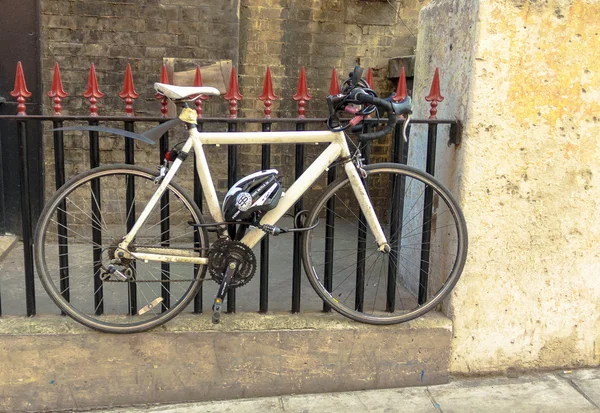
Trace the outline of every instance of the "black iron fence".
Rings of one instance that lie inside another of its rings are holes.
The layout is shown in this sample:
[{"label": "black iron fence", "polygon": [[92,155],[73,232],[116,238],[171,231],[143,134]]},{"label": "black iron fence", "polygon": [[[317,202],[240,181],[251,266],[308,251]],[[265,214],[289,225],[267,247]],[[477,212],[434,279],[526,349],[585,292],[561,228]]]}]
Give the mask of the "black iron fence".
[{"label": "black iron fence", "polygon": [[[152,124],[165,122],[169,104],[162,95],[154,96],[160,100],[162,117],[134,117],[132,103],[139,97],[133,86],[131,67],[127,66],[123,90],[118,96],[124,100],[126,116],[98,116],[97,100],[103,96],[99,89],[93,64],[91,65],[87,91],[82,95],[90,101],[89,116],[61,116],[61,99],[68,95],[63,89],[57,63],[55,67],[51,90],[48,94],[54,101],[54,116],[27,115],[26,99],[32,95],[26,88],[22,65],[18,63],[14,89],[10,94],[18,102],[16,115],[0,115],[0,147],[8,142],[18,142],[18,171],[10,170],[12,181],[0,176],[4,195],[8,188],[20,187],[21,225],[25,281],[23,293],[26,305],[26,314],[31,317],[37,313],[34,275],[33,234],[38,215],[44,200],[44,183],[40,171],[44,171],[41,143],[53,146],[45,148],[44,153],[54,159],[54,188],[60,188],[68,177],[65,159],[65,137],[62,131],[52,131],[52,140],[39,138],[43,130],[47,131],[74,123],[122,125],[125,130],[134,131],[141,123]],[[324,119],[308,119],[304,118],[306,102],[310,100],[304,68],[301,68],[297,91],[292,97],[298,106],[298,118],[271,118],[271,101],[278,98],[273,92],[270,71],[267,67],[263,94],[257,98],[263,102],[265,118],[237,118],[237,103],[243,96],[239,93],[235,69],[231,73],[229,88],[223,99],[229,102],[230,118],[202,118],[202,97],[195,102],[199,120],[198,129],[225,130],[232,133],[242,129],[270,131],[272,127],[284,130],[324,129]],[[429,95],[424,99],[431,104],[430,118],[426,120],[412,120],[416,124],[427,124],[427,134],[413,139],[427,139],[425,155],[425,170],[435,176],[435,157],[439,125],[450,125],[446,139],[450,143],[459,144],[460,126],[456,120],[436,120],[437,106],[443,99],[440,93],[439,71],[436,70]],[[386,148],[379,142],[373,145],[372,158],[377,157],[377,162],[386,161],[407,163],[409,144],[403,141],[400,122],[396,127]],[[291,311],[295,313],[301,310],[301,246],[302,234],[297,232],[293,234],[292,255]],[[269,311],[269,254],[271,250],[269,237],[264,237],[260,247],[260,267],[258,307],[260,312]],[[212,176],[230,188],[239,178],[240,158],[236,144],[227,147],[227,176]],[[101,142],[97,131],[89,131],[87,136],[78,134],[82,148],[85,140],[89,140],[89,151],[86,161],[91,169],[101,164],[100,152]],[[298,177],[303,173],[306,160],[306,144],[297,144],[294,148],[294,178]],[[151,154],[156,164],[161,164],[170,147],[170,136],[167,132],[160,140],[157,153]],[[123,159],[125,163],[136,164],[134,141],[125,137]],[[423,246],[428,243],[432,203],[427,201],[424,213]],[[203,194],[194,163],[193,198],[201,210]],[[270,145],[262,145],[260,168],[270,168],[272,155]],[[394,99],[401,100],[407,95],[405,74],[402,69]],[[228,292],[227,312],[236,312],[236,290]],[[338,75],[333,68],[329,94],[339,94]],[[2,312],[2,295],[10,293],[12,300],[17,291],[7,291],[0,278],[0,316]],[[202,294],[198,294],[194,302],[194,313],[203,312]],[[7,213],[0,199],[0,221],[5,223]],[[362,151],[367,163],[372,151],[369,143]],[[200,68],[197,68],[194,86],[202,86]],[[161,83],[170,82],[164,65],[161,75]],[[330,168],[326,181],[332,182],[335,177],[335,168]],[[294,207],[295,214],[304,208],[302,198]],[[373,85],[372,72],[369,68],[366,79],[369,85]],[[4,160],[17,155],[1,153]],[[366,128],[372,127],[374,120],[366,120]],[[161,214],[166,214],[169,209],[161,205]],[[161,215],[161,227],[169,222]],[[427,274],[427,269],[421,268],[421,274]],[[426,280],[422,280],[421,285],[427,285]],[[6,174],[6,166],[0,168]]]},{"label": "black iron fence", "polygon": [[[24,256],[24,268],[26,315],[31,316],[36,314],[34,257],[32,248],[33,234],[37,217],[32,216],[32,189],[30,185],[30,160],[27,135],[27,129],[37,129],[41,123],[46,131],[71,124],[84,122],[94,125],[106,123],[122,123],[125,130],[134,131],[139,123],[155,123],[165,122],[166,118],[152,117],[84,116],[0,116],[0,123],[11,123],[16,125],[16,136],[2,136],[1,139],[16,139],[19,143],[19,181],[21,197],[22,217],[21,221]],[[309,125],[314,129],[324,124],[324,119],[289,118],[257,119],[211,118],[201,118],[198,126],[199,130],[210,125],[211,130],[219,128],[235,133],[238,129],[259,128],[266,132],[270,131],[274,124],[294,125],[288,129],[303,130]],[[444,136],[444,143],[458,143],[460,136],[460,125],[456,120],[414,119],[410,123],[427,125],[427,145],[425,165],[428,173],[435,175],[435,157],[439,125],[448,125],[449,136]],[[301,233],[295,233],[293,243],[292,281],[290,309],[294,314],[301,310],[301,282],[302,278],[301,251]],[[260,312],[267,312],[269,308],[269,254],[270,250],[269,237],[265,237],[261,243],[260,250],[259,287],[258,307]],[[66,182],[65,165],[65,148],[63,131],[52,131],[55,185],[58,189]],[[402,137],[402,124],[398,123],[389,141],[390,147],[385,152],[390,162],[407,163],[410,140],[405,143]],[[239,164],[238,149],[237,145],[229,145],[227,149],[227,186],[229,187],[237,181]],[[100,165],[100,138],[97,131],[89,131],[89,164],[92,168]],[[295,144],[295,178],[303,174],[305,163],[305,144]],[[170,135],[166,133],[160,140],[159,146],[156,156],[156,164],[160,164],[169,150]],[[124,161],[129,164],[135,164],[135,152],[133,140],[125,138]],[[196,168],[194,164],[193,198],[202,209],[202,188],[196,173]],[[261,145],[261,168],[266,169],[271,168],[271,145]],[[230,290],[226,306],[228,312],[236,312],[236,290]],[[203,309],[202,294],[198,294],[194,303],[194,312],[201,313]],[[7,293],[0,283],[0,316],[2,313],[2,295]],[[300,200],[295,206],[295,212],[302,210],[304,201]],[[328,183],[334,179],[335,172],[332,168],[328,174]],[[367,145],[363,152],[368,161],[370,149]],[[419,136],[412,139],[425,139],[425,136]]]}]

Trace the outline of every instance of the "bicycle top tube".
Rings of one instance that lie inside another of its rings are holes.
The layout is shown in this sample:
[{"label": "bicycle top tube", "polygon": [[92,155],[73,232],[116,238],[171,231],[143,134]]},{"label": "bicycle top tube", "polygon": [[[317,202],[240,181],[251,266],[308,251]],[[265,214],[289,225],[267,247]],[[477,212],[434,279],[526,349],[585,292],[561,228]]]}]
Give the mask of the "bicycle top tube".
[{"label": "bicycle top tube", "polygon": [[281,132],[277,131],[273,132],[238,132],[234,133],[226,132],[199,132],[194,129],[190,129],[189,134],[204,144],[267,144],[316,143],[331,143],[339,139],[345,139],[343,132],[317,131],[305,131]]}]

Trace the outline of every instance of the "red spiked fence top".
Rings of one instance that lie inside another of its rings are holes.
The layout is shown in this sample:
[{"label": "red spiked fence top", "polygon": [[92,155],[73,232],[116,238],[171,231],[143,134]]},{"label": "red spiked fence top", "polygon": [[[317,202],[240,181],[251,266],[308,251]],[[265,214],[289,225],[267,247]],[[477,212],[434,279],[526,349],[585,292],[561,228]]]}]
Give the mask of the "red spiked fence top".
[{"label": "red spiked fence top", "polygon": [[339,94],[340,92],[340,87],[338,81],[338,76],[337,72],[335,68],[333,68],[331,78],[329,90],[329,95],[334,96]]},{"label": "red spiked fence top", "polygon": [[10,92],[11,96],[16,97],[17,99],[18,105],[17,107],[19,116],[23,116],[26,115],[25,110],[26,109],[25,102],[25,98],[31,97],[31,92],[27,89],[22,66],[20,60],[17,64],[17,66],[14,89]]},{"label": "red spiked fence top", "polygon": [[[162,94],[156,93],[155,96],[156,99],[160,100],[161,104],[161,116],[163,117],[167,117],[168,107],[168,99],[164,96]],[[169,80],[166,65],[163,64],[161,71],[160,82],[161,83],[165,84],[169,84]]]},{"label": "red spiked fence top", "polygon": [[430,116],[429,119],[436,119],[438,102],[442,102],[445,98],[441,95],[440,86],[439,68],[436,68],[432,83],[432,85],[428,96],[424,97],[426,101],[431,102]]},{"label": "red spiked fence top", "polygon": [[368,68],[367,74],[366,77],[366,81],[370,88],[373,89],[374,84],[373,83],[373,70],[372,68]]},{"label": "red spiked fence top", "polygon": [[62,111],[61,100],[67,96],[67,93],[64,91],[58,63],[55,63],[54,67],[53,78],[51,86],[51,91],[47,95],[53,99],[54,105],[53,107],[55,116],[60,116]]},{"label": "red spiked fence top", "polygon": [[278,99],[278,96],[275,95],[273,89],[271,72],[270,67],[267,66],[266,74],[264,81],[262,94],[258,98],[259,100],[264,101],[264,105],[265,107],[264,112],[265,118],[271,118],[271,110],[272,100]]},{"label": "red spiked fence top", "polygon": [[[33,95],[27,88],[21,62],[17,62],[14,88],[10,93],[18,101],[17,116],[26,116],[25,100]],[[90,64],[87,88],[83,95],[90,103],[90,116],[98,116],[97,100],[105,95],[99,89],[94,63]],[[127,63],[122,91],[117,95],[125,101],[125,111],[128,116],[133,116],[133,101],[139,97],[134,85],[131,65]],[[47,94],[54,102],[54,116],[61,116],[62,107],[60,101],[68,95],[63,86],[58,63],[55,62],[51,88]],[[306,104],[313,97],[309,94],[305,67],[301,66],[296,93],[291,97],[298,103],[298,118],[305,118]],[[237,118],[238,103],[244,96],[240,93],[236,69],[232,68],[228,89],[224,97],[229,103],[229,118]],[[272,111],[272,101],[280,98],[274,93],[271,69],[267,67],[264,79],[262,93],[257,98],[264,103],[264,118],[270,118]],[[437,105],[444,100],[440,88],[440,70],[436,67],[430,91],[425,100],[430,103],[430,119],[437,119]],[[405,67],[402,67],[396,91],[392,99],[397,102],[404,99],[408,96]],[[331,74],[329,89],[329,95],[335,95],[340,93],[337,70],[333,68]],[[162,117],[167,117],[168,99],[161,94],[156,93],[155,97],[161,101],[161,111]],[[195,102],[198,117],[202,117],[203,107],[203,101],[207,100],[209,96],[201,95]],[[194,86],[203,86],[201,70],[197,66],[194,81]],[[169,83],[167,68],[164,64],[161,70],[160,83]],[[373,87],[373,71],[370,67],[367,73],[366,80],[369,85]]]},{"label": "red spiked fence top", "polygon": [[298,101],[298,118],[305,118],[305,107],[306,101],[312,100],[312,96],[308,94],[308,89],[305,68],[306,67],[302,66],[300,72],[297,90],[296,94],[293,97],[294,100]]},{"label": "red spiked fence top", "polygon": [[224,98],[224,99],[229,101],[230,105],[230,118],[237,118],[237,102],[243,99],[243,95],[241,95],[238,85],[238,81],[236,72],[235,67],[232,67],[229,84],[228,90]]},{"label": "red spiked fence top", "polygon": [[123,89],[118,96],[125,100],[125,111],[128,116],[133,116],[133,100],[138,98],[139,94],[135,90],[131,68],[130,64],[127,64],[124,82]]},{"label": "red spiked fence top", "polygon": [[[208,99],[208,96],[204,95],[200,95],[198,99],[195,100],[196,111],[199,118],[202,117],[203,113],[202,101]],[[197,65],[196,69],[194,81],[193,85],[197,87],[202,87],[203,85],[202,77],[200,67],[198,66]]]},{"label": "red spiked fence top", "polygon": [[394,100],[392,101],[398,102],[403,100],[409,95],[407,94],[406,75],[405,69],[406,68],[402,67],[399,79],[397,88],[395,94],[392,99]]},{"label": "red spiked fence top", "polygon": [[90,100],[90,116],[98,116],[98,108],[96,104],[98,99],[103,97],[104,95],[99,89],[94,64],[91,64],[89,73],[87,90],[82,95]]}]

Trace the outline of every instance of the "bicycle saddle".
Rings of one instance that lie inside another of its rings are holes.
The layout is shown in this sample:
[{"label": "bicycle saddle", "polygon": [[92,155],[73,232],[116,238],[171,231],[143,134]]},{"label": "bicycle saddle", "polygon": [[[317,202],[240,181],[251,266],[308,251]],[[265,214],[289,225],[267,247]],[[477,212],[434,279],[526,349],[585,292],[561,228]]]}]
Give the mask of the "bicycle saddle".
[{"label": "bicycle saddle", "polygon": [[177,86],[155,82],[154,87],[157,92],[174,101],[183,100],[194,100],[203,95],[216,96],[220,95],[219,90],[213,87],[199,87]]}]

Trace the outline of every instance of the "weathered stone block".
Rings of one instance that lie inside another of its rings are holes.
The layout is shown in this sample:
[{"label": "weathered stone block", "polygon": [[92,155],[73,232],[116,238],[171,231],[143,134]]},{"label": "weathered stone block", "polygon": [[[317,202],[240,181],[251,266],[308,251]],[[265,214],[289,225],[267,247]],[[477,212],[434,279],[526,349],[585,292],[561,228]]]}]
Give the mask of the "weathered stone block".
[{"label": "weathered stone block", "polygon": [[[504,370],[509,367],[520,369],[599,365],[600,315],[600,254],[598,249],[600,182],[597,171],[600,166],[599,125],[595,117],[600,111],[599,100],[589,96],[600,96],[600,77],[589,69],[598,63],[600,3],[585,1],[435,1],[422,10],[415,73],[415,96],[428,93],[435,67],[440,67],[443,103],[439,105],[438,117],[463,119],[463,142],[460,147],[439,147],[437,158],[442,177],[460,200],[469,228],[469,256],[463,276],[451,295],[449,308],[454,320],[455,331],[451,369],[462,374]],[[415,116],[428,116],[429,104],[415,105]]]},{"label": "weathered stone block", "polygon": [[28,320],[22,318],[4,319],[0,326],[0,347],[6,351],[0,358],[0,394],[0,411],[27,411],[79,409],[125,405],[194,401],[355,390],[438,384],[448,381],[448,352],[452,329],[449,319],[434,313],[410,323],[393,326],[371,326],[349,321],[331,314],[277,315],[246,314],[232,316],[225,315],[221,325],[211,325],[208,316],[180,316],[166,326],[150,332],[131,335],[111,335],[92,332],[62,317],[39,317]]}]

